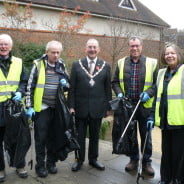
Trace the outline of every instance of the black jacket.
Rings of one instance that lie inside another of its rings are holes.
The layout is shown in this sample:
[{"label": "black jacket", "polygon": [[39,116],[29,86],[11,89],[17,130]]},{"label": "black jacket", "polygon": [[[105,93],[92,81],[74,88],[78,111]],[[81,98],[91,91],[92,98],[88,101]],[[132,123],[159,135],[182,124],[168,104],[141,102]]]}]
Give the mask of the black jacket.
[{"label": "black jacket", "polygon": [[[38,72],[37,68],[35,64],[33,64],[29,78],[27,88],[26,102],[26,106],[27,108],[32,107],[34,106],[34,102],[33,98],[34,94],[34,90],[36,86],[38,78]],[[66,69],[64,65],[64,61],[60,59],[56,62],[55,69],[55,70],[59,75],[60,79],[65,78],[69,84],[69,77]],[[37,59],[37,61],[45,60],[44,61],[45,67],[47,64],[47,55],[44,54],[41,58]]]},{"label": "black jacket", "polygon": [[[23,97],[25,94],[27,82],[28,79],[26,71],[24,67],[22,67],[22,73],[21,71],[20,81],[18,87],[17,92],[21,92]],[[0,56],[0,68],[2,71],[5,77],[5,79],[8,75],[8,74],[12,60],[11,61],[12,57],[10,53],[10,56],[6,59],[4,59],[4,58]],[[4,102],[0,103],[0,126],[5,126],[4,121]]]},{"label": "black jacket", "polygon": [[[124,78],[125,94],[123,95],[128,95],[129,88],[130,84],[130,77],[131,63],[131,59],[132,58],[128,57],[125,59],[124,72]],[[142,55],[140,58],[140,76],[141,74],[140,80],[140,84],[139,93],[141,94],[143,91],[144,86],[145,82],[146,67],[145,63],[146,61],[146,57]],[[119,75],[119,68],[117,65],[116,69],[112,83],[112,87],[116,95],[123,92],[122,91],[120,86]],[[147,90],[146,91],[150,97],[153,97],[155,93],[154,93],[157,74],[158,72],[158,68],[154,71],[153,76],[153,85]]]},{"label": "black jacket", "polygon": [[[130,56],[125,58],[124,71],[123,73],[124,77],[124,82],[125,96],[128,96],[128,94],[130,83],[131,62],[131,58]],[[139,60],[140,64],[140,74],[139,89],[139,93],[140,95],[143,91],[145,82],[146,66],[146,57],[142,55],[141,56]],[[119,75],[119,68],[117,65],[116,70],[113,79],[112,83],[112,87],[116,95],[120,94],[118,93],[123,93],[120,86]],[[158,71],[158,69],[157,67],[153,73],[153,83],[151,87],[146,90],[147,94],[148,92],[149,97],[153,97],[155,93],[156,80]],[[145,108],[144,107],[142,102],[141,105],[139,107],[141,111],[145,116],[146,118],[149,114],[151,109]]]},{"label": "black jacket", "polygon": [[[92,88],[89,83],[90,79],[90,78],[82,68],[79,63],[79,61],[77,61],[73,63],[70,80],[69,102],[69,104],[70,108],[74,108],[76,113],[76,117],[82,118],[86,118],[89,116],[93,118],[100,118],[104,117],[107,111],[111,109],[108,102],[110,101],[112,96],[111,91],[110,71],[110,67],[109,64],[105,63],[105,65],[101,72],[93,78],[95,82],[94,86]],[[100,70],[104,63],[104,61],[97,59],[96,65],[95,67],[94,74]],[[85,58],[81,60],[82,65],[88,70],[88,65],[87,58]]]}]

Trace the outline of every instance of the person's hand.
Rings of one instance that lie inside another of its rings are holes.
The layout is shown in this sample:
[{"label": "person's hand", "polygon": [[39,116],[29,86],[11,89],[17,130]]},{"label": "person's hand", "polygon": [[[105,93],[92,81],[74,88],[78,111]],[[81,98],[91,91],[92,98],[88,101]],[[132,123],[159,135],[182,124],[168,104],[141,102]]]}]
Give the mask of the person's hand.
[{"label": "person's hand", "polygon": [[30,118],[32,118],[33,115],[35,115],[35,111],[34,108],[30,107],[26,112],[26,115]]},{"label": "person's hand", "polygon": [[22,99],[22,94],[20,92],[16,92],[14,97],[12,99],[16,101],[21,101]]},{"label": "person's hand", "polygon": [[147,123],[147,130],[150,131],[154,128],[154,121],[152,120],[148,120]]},{"label": "person's hand", "polygon": [[117,96],[118,98],[122,98],[123,97],[123,93],[119,93]]},{"label": "person's hand", "polygon": [[147,92],[143,92],[140,94],[140,98],[141,102],[145,102],[149,100],[150,98]]},{"label": "person's hand", "polygon": [[61,78],[60,83],[62,87],[66,87],[67,83],[66,79],[62,79]]}]

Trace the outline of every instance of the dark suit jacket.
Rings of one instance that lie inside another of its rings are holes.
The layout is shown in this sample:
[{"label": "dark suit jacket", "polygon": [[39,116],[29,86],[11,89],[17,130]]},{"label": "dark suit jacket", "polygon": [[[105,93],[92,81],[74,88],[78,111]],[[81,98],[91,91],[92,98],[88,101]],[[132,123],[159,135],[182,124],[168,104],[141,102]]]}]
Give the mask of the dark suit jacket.
[{"label": "dark suit jacket", "polygon": [[[109,64],[105,63],[105,67],[103,69],[98,75],[93,78],[95,82],[94,86],[92,88],[89,83],[90,79],[90,78],[81,67],[79,63],[79,61],[77,61],[73,63],[71,74],[70,82],[70,86],[71,84],[69,95],[69,104],[70,108],[74,108],[76,113],[76,117],[82,118],[86,118],[89,116],[93,118],[100,118],[104,117],[106,113],[110,108],[109,103],[108,103],[112,96],[111,91],[110,68]],[[103,63],[103,61],[99,59],[98,58],[95,67],[94,74],[102,67]],[[82,65],[88,70],[88,63],[86,58],[85,58],[81,60]]]}]

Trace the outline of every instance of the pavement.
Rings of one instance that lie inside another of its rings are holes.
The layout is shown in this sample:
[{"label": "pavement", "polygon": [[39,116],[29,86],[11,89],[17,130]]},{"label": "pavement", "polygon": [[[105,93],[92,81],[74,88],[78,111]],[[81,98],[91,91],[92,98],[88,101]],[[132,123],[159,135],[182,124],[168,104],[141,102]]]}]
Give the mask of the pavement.
[{"label": "pavement", "polygon": [[[87,159],[84,163],[81,169],[77,172],[72,172],[71,167],[74,160],[74,152],[70,153],[65,161],[59,162],[57,163],[58,173],[54,175],[49,174],[47,178],[40,178],[35,174],[35,170],[30,170],[30,166],[26,166],[29,176],[25,179],[19,178],[16,174],[15,169],[8,166],[6,166],[6,180],[3,184],[136,184],[137,172],[127,173],[124,169],[125,165],[129,162],[129,158],[123,155],[118,155],[112,154],[112,142],[100,140],[99,147],[99,161],[103,163],[106,167],[105,171],[100,171],[90,166]],[[155,170],[155,176],[151,178],[145,176],[143,181],[141,177],[138,183],[143,184],[157,184],[159,180],[160,153],[153,152],[152,165]],[[25,160],[29,161],[30,159],[31,151],[29,151]],[[87,144],[88,144],[88,139],[86,140]],[[87,156],[87,151],[86,154]],[[35,160],[34,163],[35,165]]]}]

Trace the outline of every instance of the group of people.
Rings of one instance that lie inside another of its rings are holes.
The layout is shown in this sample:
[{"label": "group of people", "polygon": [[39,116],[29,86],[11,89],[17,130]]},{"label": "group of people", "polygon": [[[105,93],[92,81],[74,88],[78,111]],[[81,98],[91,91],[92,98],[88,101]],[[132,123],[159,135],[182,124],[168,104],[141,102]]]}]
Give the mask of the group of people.
[{"label": "group of people", "polygon": [[[53,149],[53,123],[56,119],[55,114],[56,98],[59,85],[68,92],[68,104],[70,112],[75,114],[76,124],[78,135],[77,140],[81,148],[75,156],[75,161],[72,166],[72,171],[76,171],[80,170],[85,160],[85,156],[86,144],[85,140],[88,127],[89,133],[88,160],[90,165],[100,170],[105,170],[105,166],[98,161],[99,149],[99,134],[102,118],[108,116],[111,110],[109,102],[112,98],[112,93],[111,86],[118,98],[129,97],[134,108],[139,101],[141,102],[135,114],[134,118],[137,122],[136,129],[139,128],[141,140],[141,151],[142,153],[147,131],[149,133],[142,161],[143,171],[146,175],[154,176],[155,172],[151,164],[152,148],[151,131],[155,125],[160,127],[162,132],[162,154],[160,171],[161,179],[160,184],[184,184],[184,143],[182,139],[184,136],[184,109],[182,105],[184,102],[184,84],[183,80],[184,72],[183,58],[176,45],[172,44],[165,46],[162,57],[162,63],[167,66],[159,71],[157,59],[146,57],[142,54],[143,44],[142,40],[138,37],[131,37],[128,42],[128,46],[130,55],[119,60],[117,66],[112,82],[111,81],[110,65],[97,57],[100,51],[99,42],[95,39],[90,39],[86,42],[85,49],[86,57],[74,62],[72,66],[70,78],[66,69],[64,62],[60,57],[63,49],[61,43],[54,40],[47,43],[45,54],[38,59],[34,60],[32,68],[29,77],[26,73],[21,59],[13,56],[11,51],[13,44],[12,38],[6,34],[0,34],[0,83],[1,81],[0,93],[0,182],[4,181],[6,176],[5,171],[3,142],[6,129],[6,117],[4,113],[4,103],[9,99],[20,101],[25,96],[26,113],[28,117],[34,119],[36,163],[35,168],[36,174],[40,177],[45,177],[49,174],[56,174],[57,170],[56,163],[58,159]],[[125,170],[129,172],[137,169],[140,160],[138,141],[136,140],[132,149],[130,157],[130,162],[125,166]],[[18,176],[24,178],[28,176],[24,162],[19,165],[15,166]]]}]

